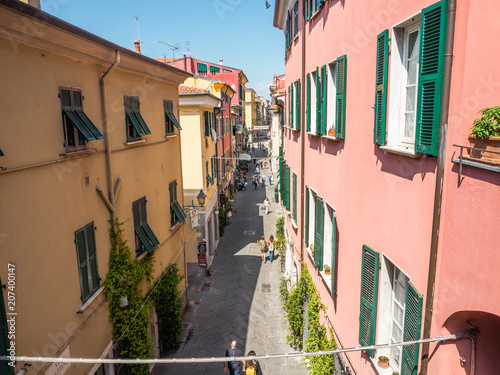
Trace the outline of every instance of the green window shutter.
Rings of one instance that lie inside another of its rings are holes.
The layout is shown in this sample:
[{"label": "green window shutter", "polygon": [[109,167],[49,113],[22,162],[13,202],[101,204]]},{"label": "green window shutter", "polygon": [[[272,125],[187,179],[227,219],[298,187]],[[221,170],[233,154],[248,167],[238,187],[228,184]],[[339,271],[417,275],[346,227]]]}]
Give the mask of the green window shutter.
[{"label": "green window shutter", "polygon": [[[360,316],[359,343],[363,346],[370,346],[375,344],[376,321],[377,309],[378,286],[379,278],[379,254],[371,249],[364,245],[362,255],[362,270],[361,291]],[[374,355],[374,350],[367,350],[367,352],[373,359]]]},{"label": "green window shutter", "polygon": [[291,89],[291,84],[288,89],[288,97],[289,115],[289,119],[288,124],[291,128],[292,114],[292,106]]},{"label": "green window shutter", "polygon": [[306,192],[305,203],[305,243],[306,247],[309,247],[309,198],[309,189],[306,185],[305,194]]},{"label": "green window shutter", "polygon": [[173,112],[173,102],[170,100],[164,100],[164,109],[166,117],[172,122],[174,126],[180,130],[182,130],[182,129],[179,122],[178,121]]},{"label": "green window shutter", "polygon": [[75,232],[75,239],[77,251],[77,257],[80,277],[81,295],[82,304],[87,300],[90,295],[89,288],[89,279],[88,264],[86,244],[86,238],[85,227]]},{"label": "green window shutter", "polygon": [[447,15],[447,1],[442,1],[422,10],[422,19],[421,23],[419,73],[415,145],[415,151],[431,155],[437,155],[439,146],[439,134],[444,66],[444,61]]},{"label": "green window shutter", "polygon": [[293,130],[294,126],[294,104],[295,106],[294,97],[294,83],[292,83],[290,87],[291,88],[290,101],[290,107],[291,115],[290,126]]},{"label": "green window shutter", "polygon": [[181,223],[186,220],[187,217],[179,203],[176,201],[175,201],[171,203],[171,208],[175,214],[175,215],[180,223],[181,221]]},{"label": "green window shutter", "polygon": [[97,260],[95,239],[94,228],[94,223],[92,222],[84,228],[86,229],[88,260],[88,265],[90,273],[89,287],[91,296],[99,288],[100,282],[97,265]]},{"label": "green window shutter", "polygon": [[376,92],[374,110],[375,110],[374,129],[374,143],[377,145],[385,145],[386,131],[387,94],[388,49],[389,31],[385,30],[377,36],[377,42],[376,73]]},{"label": "green window shutter", "polygon": [[[408,284],[406,299],[405,317],[404,324],[403,341],[412,341],[420,339],[423,301],[423,297],[417,291],[411,283]],[[419,344],[413,344],[415,345],[403,346],[402,361],[402,375],[417,375],[418,366],[419,348]]]},{"label": "green window shutter", "polygon": [[208,111],[204,111],[203,113],[204,129],[204,136],[207,137],[210,135],[209,118],[209,113]]},{"label": "green window shutter", "polygon": [[323,238],[324,216],[324,210],[323,199],[316,197],[315,208],[315,236],[314,255],[316,266],[321,270],[323,266]]},{"label": "green window shutter", "polygon": [[156,236],[150,227],[147,222],[145,222],[142,227],[152,245],[155,247],[159,245],[159,242]]},{"label": "green window shutter", "polygon": [[207,65],[202,63],[197,63],[197,72],[200,73],[207,73]]},{"label": "green window shutter", "polygon": [[345,119],[346,97],[346,55],[345,55],[338,58],[336,62],[336,119],[335,123],[336,127],[336,131],[335,133],[337,138],[344,139],[345,137]]},{"label": "green window shutter", "polygon": [[332,236],[332,250],[331,271],[331,288],[332,296],[333,298],[336,292],[335,278],[336,260],[336,254],[337,246],[336,248],[337,232],[337,220],[334,211],[333,215]]},{"label": "green window shutter", "polygon": [[92,133],[85,125],[80,119],[75,112],[76,111],[69,110],[65,110],[64,108],[63,113],[66,117],[67,120],[70,121],[73,126],[77,128],[78,132],[83,135],[84,138],[88,141],[96,139],[94,135]]},{"label": "green window shutter", "polygon": [[[7,322],[7,317],[3,297],[3,293],[0,293],[0,356],[9,356],[8,350],[10,346],[10,341],[8,337],[9,329]],[[3,359],[0,363],[0,374],[5,375],[13,375],[13,370],[14,368],[8,365],[8,361],[3,361]]]},{"label": "green window shutter", "polygon": [[327,107],[326,109],[327,91],[327,68],[324,64],[321,68],[321,110],[320,108],[321,116],[321,134],[323,135],[327,134],[326,123],[326,113]]},{"label": "green window shutter", "polygon": [[307,74],[307,78],[306,87],[307,91],[306,116],[306,128],[307,132],[310,132],[311,128],[311,80],[310,73]]},{"label": "green window shutter", "polygon": [[81,121],[86,127],[93,135],[96,139],[103,139],[104,137],[102,134],[92,122],[85,113],[80,109],[75,110],[75,112],[78,117]]},{"label": "green window shutter", "polygon": [[210,66],[210,73],[220,73],[220,68],[215,66]]},{"label": "green window shutter", "polygon": [[287,165],[285,167],[285,184],[286,188],[285,197],[286,207],[287,211],[290,211],[290,167],[291,166]]},{"label": "green window shutter", "polygon": [[301,83],[300,78],[296,83],[297,87],[296,88],[296,124],[295,128],[296,130],[300,130],[301,122]]},{"label": "green window shutter", "polygon": [[293,173],[293,218],[295,222],[296,224],[297,222],[297,177],[296,173]]},{"label": "green window shutter", "polygon": [[316,113],[316,130],[315,134],[320,136],[321,132],[321,114],[320,116],[321,108],[321,101],[320,99],[321,95],[320,78],[320,74],[319,67],[317,67],[316,72],[316,109],[315,107]]},{"label": "green window shutter", "polygon": [[145,248],[148,253],[152,252],[154,249],[154,247],[149,240],[147,235],[145,231],[143,226],[141,226],[136,228],[135,227],[135,232],[139,238],[141,240],[140,241]]}]

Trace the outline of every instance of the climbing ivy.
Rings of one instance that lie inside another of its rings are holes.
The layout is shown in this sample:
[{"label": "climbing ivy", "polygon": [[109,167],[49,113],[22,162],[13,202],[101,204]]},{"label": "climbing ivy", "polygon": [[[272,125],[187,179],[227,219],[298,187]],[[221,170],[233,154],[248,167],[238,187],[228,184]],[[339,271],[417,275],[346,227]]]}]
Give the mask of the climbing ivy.
[{"label": "climbing ivy", "polygon": [[282,266],[285,262],[285,244],[284,223],[284,219],[285,218],[281,217],[276,221],[276,235],[275,242],[274,246],[280,256],[280,263]]},{"label": "climbing ivy", "polygon": [[184,276],[179,274],[179,269],[177,264],[172,264],[167,270],[161,279],[157,282],[152,294],[152,298],[159,321],[159,337],[163,350],[172,349],[177,346],[177,338],[182,332],[182,314],[183,300],[180,292],[178,288],[179,283],[184,279]]},{"label": "climbing ivy", "polygon": [[[312,352],[322,350],[332,350],[336,348],[336,344],[332,333],[330,332],[331,339],[328,339],[325,326],[320,323],[319,318],[320,310],[325,310],[325,306],[321,301],[315,285],[309,273],[306,265],[303,262],[299,280],[288,294],[281,290],[287,281],[283,278],[280,287],[280,292],[283,299],[291,333],[289,334],[287,338],[292,347],[302,349],[304,346],[306,352]],[[312,375],[323,375],[332,374],[334,367],[334,360],[333,355],[310,356],[304,359],[304,363],[307,364]],[[307,313],[307,330],[308,334],[305,343],[303,338],[304,328],[304,317]],[[307,301],[307,311],[303,310]]]},{"label": "climbing ivy", "polygon": [[[132,260],[132,252],[124,236],[123,223],[117,219],[110,229],[111,246],[109,261],[109,270],[104,283],[104,292],[109,304],[109,319],[113,326],[113,342],[120,342],[117,347],[121,358],[148,358],[152,356],[152,341],[148,328],[148,314],[150,303],[148,302],[141,308],[145,300],[141,290],[141,285],[144,281],[151,282],[153,267],[153,257],[150,253],[140,261]],[[149,365],[130,365],[130,372],[135,375],[149,375]],[[127,301],[126,306],[122,301],[122,297],[126,297]]]}]

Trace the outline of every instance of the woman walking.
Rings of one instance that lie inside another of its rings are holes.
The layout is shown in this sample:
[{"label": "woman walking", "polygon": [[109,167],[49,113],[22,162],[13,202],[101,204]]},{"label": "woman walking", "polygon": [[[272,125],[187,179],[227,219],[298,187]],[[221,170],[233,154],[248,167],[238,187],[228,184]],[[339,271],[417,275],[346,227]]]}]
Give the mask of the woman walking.
[{"label": "woman walking", "polygon": [[[258,361],[254,359],[255,360],[249,360],[245,361],[245,365],[246,375],[263,375],[260,365]],[[248,352],[247,356],[254,356],[256,355],[255,351],[252,350]]]},{"label": "woman walking", "polygon": [[273,235],[270,235],[268,243],[269,258],[271,263],[273,262],[274,256],[274,239]]},{"label": "woman walking", "polygon": [[260,237],[262,238],[258,241],[256,242],[259,244],[261,252],[261,255],[262,261],[266,262],[265,254],[265,250],[266,244],[265,237],[263,236]]}]

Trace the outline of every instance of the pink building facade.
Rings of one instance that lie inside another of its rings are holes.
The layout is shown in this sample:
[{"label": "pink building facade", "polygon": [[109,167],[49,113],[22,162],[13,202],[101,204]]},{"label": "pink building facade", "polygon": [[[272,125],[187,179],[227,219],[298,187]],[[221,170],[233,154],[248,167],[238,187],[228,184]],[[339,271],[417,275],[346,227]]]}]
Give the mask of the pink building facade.
[{"label": "pink building facade", "polygon": [[[500,169],[498,164],[459,158],[461,146],[469,146],[470,128],[480,109],[500,105],[500,75],[495,67],[500,51],[491,45],[500,33],[500,26],[495,16],[500,10],[500,4],[493,0],[483,2],[444,0],[386,1],[368,0],[363,2],[307,0],[275,0],[274,26],[285,32],[286,111],[281,170],[281,190],[289,242],[287,254],[287,275],[294,283],[303,263],[307,266],[325,304],[325,323],[330,326],[339,346],[344,348],[385,344],[466,333],[467,337],[435,343],[354,352],[341,356],[345,364],[354,374],[474,374],[498,374],[493,353],[500,352],[497,338],[500,331],[500,276],[494,266],[500,254],[497,213],[500,209]],[[379,368],[377,358],[382,355],[389,357],[389,369]]]}]

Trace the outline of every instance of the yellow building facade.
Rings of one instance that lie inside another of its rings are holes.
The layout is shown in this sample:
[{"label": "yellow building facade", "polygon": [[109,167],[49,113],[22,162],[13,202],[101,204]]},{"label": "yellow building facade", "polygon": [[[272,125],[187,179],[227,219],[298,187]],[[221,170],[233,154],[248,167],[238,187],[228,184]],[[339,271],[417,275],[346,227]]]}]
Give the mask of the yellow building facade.
[{"label": "yellow building facade", "polygon": [[[110,249],[109,220],[116,218],[123,222],[124,235],[138,263],[151,253],[154,259],[152,280],[157,280],[169,265],[176,263],[184,274],[185,216],[179,212],[183,197],[177,87],[189,74],[113,44],[40,11],[15,2],[7,2],[0,4],[0,70],[9,74],[3,74],[0,108],[2,114],[0,148],[4,155],[0,159],[0,229],[0,279],[3,284],[15,274],[15,305],[3,304],[16,314],[15,355],[95,358],[112,356],[112,328],[103,291],[108,268]],[[92,374],[98,370],[98,365],[84,364],[62,366],[34,364],[28,371],[53,375]],[[160,353],[154,311],[150,311],[155,356]],[[18,362],[15,367],[2,368],[2,374],[19,372],[25,363]],[[114,368],[109,365],[105,373],[114,374]],[[8,302],[7,293],[4,289],[2,300]],[[151,285],[142,284],[145,292]]]},{"label": "yellow building facade", "polygon": [[253,129],[257,124],[257,104],[255,98],[257,93],[251,88],[245,88],[245,117],[246,127],[249,132],[250,136],[249,142],[252,142],[252,137]]}]

